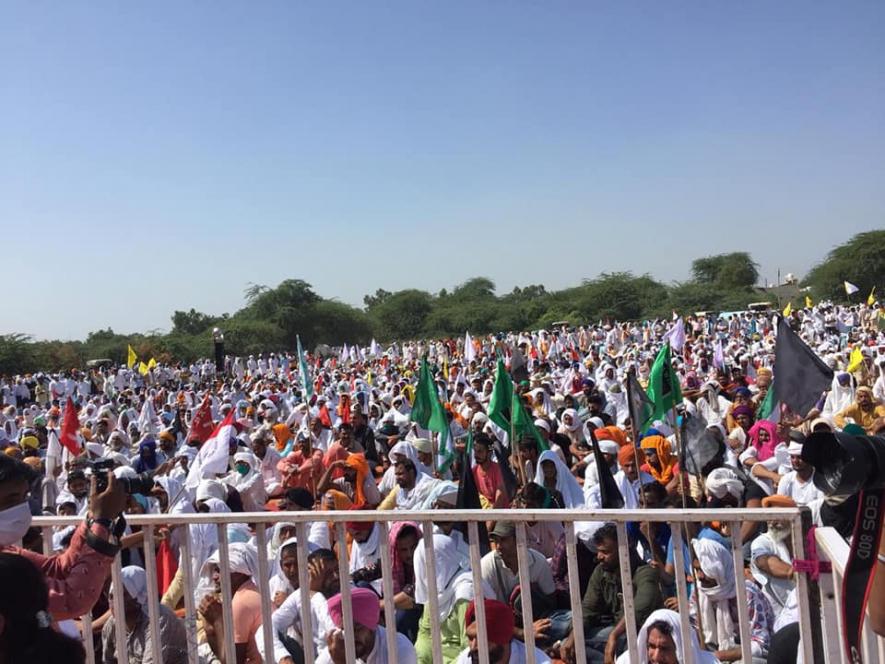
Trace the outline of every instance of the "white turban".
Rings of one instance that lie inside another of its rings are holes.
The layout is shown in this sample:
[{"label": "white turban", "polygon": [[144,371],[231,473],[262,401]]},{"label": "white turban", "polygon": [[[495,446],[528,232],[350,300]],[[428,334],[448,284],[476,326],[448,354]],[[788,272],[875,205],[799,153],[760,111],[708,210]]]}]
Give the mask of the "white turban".
[{"label": "white turban", "polygon": [[705,485],[708,493],[714,497],[721,499],[728,493],[738,499],[742,496],[744,488],[743,484],[737,476],[732,470],[725,468],[717,468],[710,472],[706,479]]}]

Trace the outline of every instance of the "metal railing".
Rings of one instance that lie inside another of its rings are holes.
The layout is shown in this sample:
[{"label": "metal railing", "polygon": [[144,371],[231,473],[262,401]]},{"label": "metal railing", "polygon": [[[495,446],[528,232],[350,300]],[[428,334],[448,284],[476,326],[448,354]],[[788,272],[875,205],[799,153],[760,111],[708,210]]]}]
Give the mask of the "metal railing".
[{"label": "metal railing", "polygon": [[[683,635],[691,631],[688,588],[685,572],[683,524],[717,521],[728,525],[733,533],[739,533],[742,521],[790,523],[794,559],[806,556],[802,511],[794,508],[770,508],[762,509],[535,510],[332,511],[317,511],[127,516],[129,524],[144,528],[143,554],[148,582],[149,637],[156,662],[162,663],[158,616],[159,604],[153,528],[160,526],[245,523],[254,526],[258,551],[258,589],[261,596],[262,628],[255,636],[272,662],[274,653],[267,553],[267,527],[279,522],[296,524],[301,628],[305,661],[312,664],[315,659],[307,558],[307,529],[310,522],[322,521],[334,524],[338,542],[346,542],[345,522],[376,522],[380,530],[379,543],[386,631],[388,662],[397,663],[391,556],[388,540],[389,524],[402,521],[417,521],[425,533],[433,533],[433,523],[454,522],[467,523],[470,561],[475,592],[482,593],[478,523],[493,521],[510,521],[516,524],[518,579],[523,588],[531,587],[526,529],[529,522],[564,522],[570,604],[577,662],[586,662],[575,522],[612,522],[616,524],[629,659],[633,662],[640,661],[637,647],[638,626],[635,620],[632,577],[626,524],[630,522],[669,523],[671,527],[679,614]],[[799,574],[797,584],[800,612],[801,645],[805,663],[823,661],[814,654],[823,652],[820,622],[811,620],[815,604],[805,574]],[[736,584],[740,641],[743,661],[752,662],[750,630],[747,606],[742,546],[732,537],[732,550]],[[338,563],[341,582],[346,658],[348,664],[355,663],[355,652],[348,547],[338,546]],[[189,563],[182,566],[189,664],[198,664],[194,583]],[[225,660],[236,662],[231,603],[232,597],[230,574],[221,575]],[[433,537],[423,537],[429,600],[426,609],[431,617],[439,615]],[[114,619],[118,664],[128,664],[122,592],[115,592],[111,609]],[[527,664],[536,664],[532,603],[522,601]],[[36,517],[33,525],[44,529],[44,548],[48,551],[53,527],[77,524],[83,520],[73,517]],[[489,664],[486,619],[483,602],[477,602],[476,609],[480,663]],[[218,529],[218,549],[221,570],[229,568],[229,546],[226,526]],[[431,629],[433,664],[444,664],[440,629]],[[83,616],[84,643],[90,663],[94,662],[91,617]],[[190,561],[192,549],[189,529],[184,527],[179,540],[183,561]],[[116,557],[111,572],[114,588],[122,588],[120,555]],[[691,648],[687,646],[678,661],[695,664]],[[683,637],[681,644],[691,644],[691,640]]]},{"label": "metal railing", "polygon": [[[835,529],[827,527],[815,529],[815,537],[820,558],[831,563],[832,574],[821,575],[820,585],[821,611],[824,632],[829,635],[838,635],[838,638],[827,639],[825,653],[828,664],[838,664],[850,662],[843,646],[844,638],[842,619],[842,584],[845,568],[849,555],[849,545]],[[885,663],[885,638],[876,635],[869,624],[868,615],[864,621],[862,640],[864,663]]]}]

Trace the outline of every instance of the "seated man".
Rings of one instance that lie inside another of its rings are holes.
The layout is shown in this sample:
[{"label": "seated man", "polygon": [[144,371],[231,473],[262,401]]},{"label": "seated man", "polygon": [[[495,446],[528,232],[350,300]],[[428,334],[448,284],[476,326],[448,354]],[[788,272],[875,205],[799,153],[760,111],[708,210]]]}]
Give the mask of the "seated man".
[{"label": "seated man", "polygon": [[885,417],[885,406],[877,403],[870,388],[862,385],[855,391],[855,402],[846,407],[834,416],[836,427],[843,428],[852,421],[871,435],[874,431],[874,425],[879,418]]},{"label": "seated man", "polygon": [[[786,605],[789,593],[795,586],[792,564],[792,551],[789,524],[780,522],[768,522],[768,531],[756,537],[751,544],[751,571],[754,578],[760,585],[774,612],[776,618]],[[762,500],[763,507],[796,507],[795,502],[783,496],[771,496]]]},{"label": "seated man", "polygon": [[[687,643],[682,639],[680,618],[677,612],[665,609],[660,609],[651,613],[638,631],[637,638],[638,664],[680,664],[685,661],[682,657],[683,647],[691,647],[694,664],[718,664],[718,660],[713,653],[701,649],[695,631],[691,632],[691,642]],[[625,652],[617,658],[617,664],[631,664],[629,654]]]},{"label": "seated man", "polygon": [[395,470],[396,486],[377,508],[381,510],[392,509],[400,510],[418,509],[423,503],[434,487],[439,481],[424,473],[419,473],[414,462],[410,459],[406,459],[395,462]]},{"label": "seated man", "polygon": [[[231,601],[236,662],[225,662],[224,655],[225,629],[221,599],[221,582],[220,555],[218,551],[212,554],[204,565],[202,574],[206,581],[210,580],[215,592],[204,597],[201,601],[198,610],[205,626],[206,642],[201,649],[206,657],[213,655],[223,664],[257,664],[262,661],[254,638],[262,621],[261,610],[261,596],[251,578],[257,573],[257,552],[252,545],[245,543],[231,543],[229,549],[231,591],[233,595]],[[211,652],[206,652],[206,644]]]},{"label": "seated man", "polygon": [[804,506],[824,498],[824,494],[813,484],[814,469],[810,464],[802,460],[801,456],[803,448],[803,443],[791,440],[788,449],[792,470],[783,476],[778,484],[776,494],[791,498],[797,505]]},{"label": "seated man", "polygon": [[[521,664],[527,661],[525,644],[514,637],[514,616],[509,606],[496,600],[486,599],[484,601],[489,661],[493,664]],[[479,641],[481,637],[476,616],[475,601],[470,601],[465,617],[466,633],[470,646],[459,654],[453,664],[471,664],[479,661]],[[544,652],[535,648],[535,664],[549,664],[550,660]]]},{"label": "seated man", "polygon": [[[354,588],[351,592],[355,650],[356,658],[366,664],[386,664],[388,657],[385,628],[379,625],[380,609],[378,596],[371,590],[363,588]],[[316,664],[346,664],[343,607],[342,596],[338,594],[328,600],[328,613],[335,628],[327,635],[327,646],[316,659]],[[415,648],[404,635],[396,633],[396,661],[400,664],[416,664],[417,660]]]},{"label": "seated man", "polygon": [[[336,627],[330,621],[327,603],[329,598],[340,592],[340,583],[337,558],[330,549],[319,549],[310,553],[308,560],[309,571],[311,628],[314,644],[314,652],[318,653],[325,647],[327,636]],[[301,617],[301,594],[297,587],[295,591],[287,597],[273,614],[272,620],[273,624],[274,660],[280,664],[294,664],[293,650],[303,655],[304,624]],[[294,582],[298,575],[297,564],[289,572],[290,579]]]},{"label": "seated man", "polygon": [[[587,647],[587,662],[611,661],[625,648],[626,634],[619,556],[617,530],[615,524],[607,523],[592,535],[599,562],[590,579],[583,601],[584,634]],[[637,624],[644,622],[653,611],[663,606],[657,569],[644,563],[639,557],[634,547],[630,546],[630,563],[634,597],[634,608]],[[575,663],[574,631],[561,646],[561,658],[570,663]]]}]

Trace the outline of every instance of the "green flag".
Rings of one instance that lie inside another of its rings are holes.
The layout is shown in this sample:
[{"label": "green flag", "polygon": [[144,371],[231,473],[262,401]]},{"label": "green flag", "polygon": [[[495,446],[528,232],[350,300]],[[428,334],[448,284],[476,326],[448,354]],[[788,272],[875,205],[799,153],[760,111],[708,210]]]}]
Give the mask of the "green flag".
[{"label": "green flag", "polygon": [[410,416],[411,421],[416,422],[420,427],[438,433],[438,445],[437,466],[439,470],[444,471],[454,460],[454,447],[452,438],[450,434],[447,414],[439,398],[437,389],[425,358],[421,364],[414,402]]},{"label": "green flag", "polygon": [[774,408],[780,404],[775,395],[775,387],[772,383],[767,391],[764,399],[760,405],[757,412],[757,418],[760,420],[769,420],[777,422],[780,415],[779,408]]},{"label": "green flag", "polygon": [[547,451],[549,447],[534,424],[534,419],[525,408],[519,394],[513,391],[511,407],[513,436],[515,440],[511,441],[511,449],[516,450],[515,442],[527,435],[534,437],[537,442],[539,452]]},{"label": "green flag", "polygon": [[513,386],[510,375],[506,370],[503,359],[499,356],[497,363],[494,386],[489,402],[488,413],[489,419],[504,430],[508,430],[510,426],[510,409],[513,396]]},{"label": "green flag", "polygon": [[651,369],[647,393],[648,397],[654,404],[654,409],[651,415],[643,424],[643,428],[653,421],[664,418],[665,414],[682,401],[681,387],[677,375],[673,370],[671,360],[670,346],[667,342],[658,353]]},{"label": "green flag", "polygon": [[313,394],[313,386],[300,339],[300,335],[296,335],[297,345],[297,350],[299,365],[299,369],[304,388],[305,400],[309,399]]}]

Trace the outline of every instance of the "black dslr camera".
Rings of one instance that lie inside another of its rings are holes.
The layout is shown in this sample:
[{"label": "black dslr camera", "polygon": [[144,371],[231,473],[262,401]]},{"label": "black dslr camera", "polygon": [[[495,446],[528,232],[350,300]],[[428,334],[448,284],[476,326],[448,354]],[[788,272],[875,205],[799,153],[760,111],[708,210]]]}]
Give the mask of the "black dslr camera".
[{"label": "black dslr camera", "polygon": [[[117,478],[117,482],[122,484],[127,494],[137,494],[148,495],[153,488],[154,484],[154,479],[150,473],[143,473],[135,477],[129,478]],[[100,493],[106,490],[108,486],[107,472],[113,472],[115,465],[114,461],[109,459],[99,459],[91,463],[91,470],[97,479],[97,491]]]},{"label": "black dslr camera", "polygon": [[813,478],[815,486],[828,496],[852,496],[863,490],[873,490],[885,488],[885,438],[878,436],[855,435],[838,432],[816,432],[807,437],[803,446],[802,459],[814,467],[815,471]]}]

